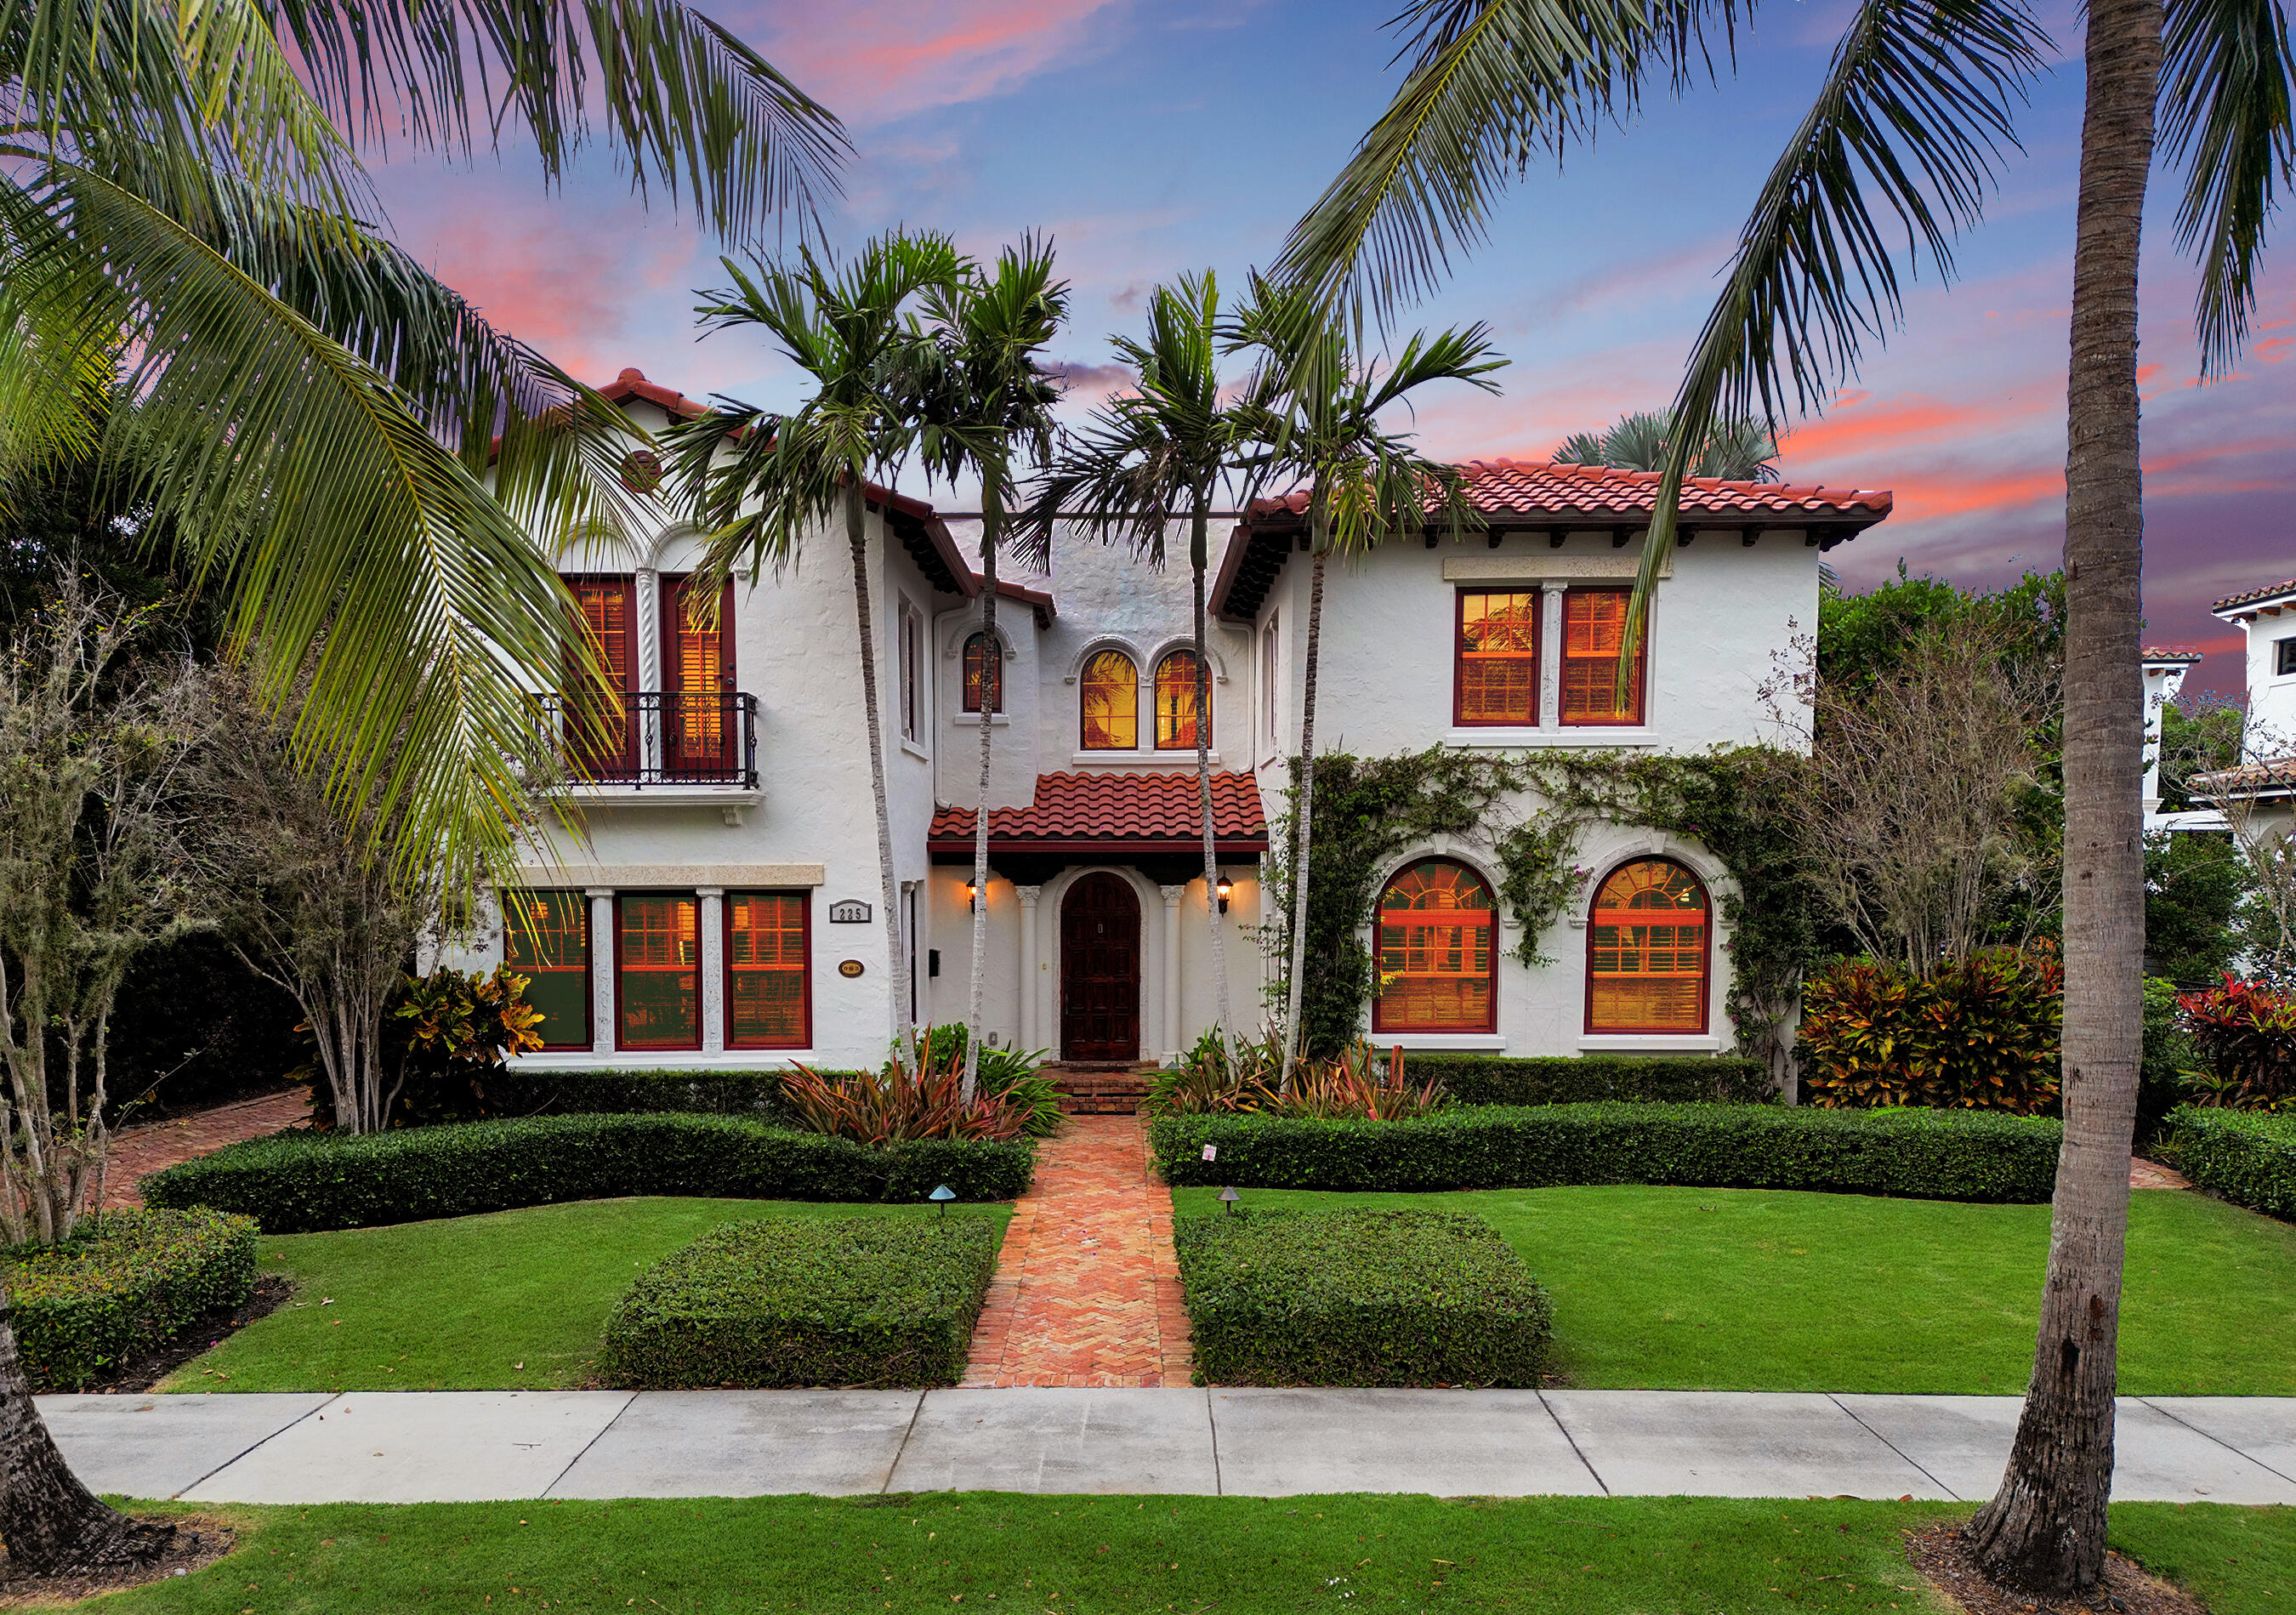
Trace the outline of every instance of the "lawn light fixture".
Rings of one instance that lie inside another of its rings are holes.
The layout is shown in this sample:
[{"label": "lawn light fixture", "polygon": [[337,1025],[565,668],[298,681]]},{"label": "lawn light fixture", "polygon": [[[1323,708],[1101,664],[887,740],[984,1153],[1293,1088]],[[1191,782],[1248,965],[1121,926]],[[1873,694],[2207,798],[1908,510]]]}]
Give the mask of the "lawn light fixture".
[{"label": "lawn light fixture", "polygon": [[1216,888],[1219,912],[1224,914],[1227,913],[1234,888],[1233,880],[1223,872],[1219,876]]},{"label": "lawn light fixture", "polygon": [[1224,1206],[1224,1214],[1232,1216],[1241,1197],[1236,1189],[1232,1186],[1224,1186],[1218,1197]]},{"label": "lawn light fixture", "polygon": [[945,1221],[946,1204],[956,1198],[955,1192],[944,1183],[931,1191],[928,1198],[937,1205],[937,1219]]}]

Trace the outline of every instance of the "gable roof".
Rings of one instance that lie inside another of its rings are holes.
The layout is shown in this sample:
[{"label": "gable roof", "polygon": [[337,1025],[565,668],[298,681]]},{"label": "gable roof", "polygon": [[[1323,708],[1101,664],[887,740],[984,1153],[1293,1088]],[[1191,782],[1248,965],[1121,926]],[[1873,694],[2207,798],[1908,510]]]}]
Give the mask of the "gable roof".
[{"label": "gable roof", "polygon": [[[989,810],[990,854],[1185,853],[1201,848],[1201,806],[1194,773],[1177,769],[1122,774],[1040,773],[1030,806]],[[1211,775],[1216,848],[1221,857],[1256,855],[1267,849],[1268,834],[1257,782],[1248,774],[1223,771]],[[928,850],[934,853],[971,852],[975,827],[974,809],[944,806],[936,810],[928,832]]]},{"label": "gable roof", "polygon": [[[1615,540],[1647,526],[1660,479],[1657,473],[1504,458],[1467,461],[1459,466],[1469,503],[1493,537],[1509,530],[1546,530],[1557,544],[1565,530],[1610,530]],[[1685,481],[1681,499],[1684,544],[1704,529],[1792,527],[1804,529],[1811,545],[1828,550],[1890,514],[1892,492],[1693,477]],[[1214,613],[1234,621],[1253,619],[1285,559],[1303,537],[1309,493],[1304,488],[1281,496],[1254,500],[1232,532],[1210,603]]]},{"label": "gable roof", "polygon": [[2229,613],[2236,618],[2255,615],[2253,611],[2243,612],[2240,608],[2258,606],[2267,602],[2276,602],[2279,597],[2296,595],[2296,578],[2289,578],[2276,583],[2218,600],[2211,607],[2212,613],[2222,615]]}]

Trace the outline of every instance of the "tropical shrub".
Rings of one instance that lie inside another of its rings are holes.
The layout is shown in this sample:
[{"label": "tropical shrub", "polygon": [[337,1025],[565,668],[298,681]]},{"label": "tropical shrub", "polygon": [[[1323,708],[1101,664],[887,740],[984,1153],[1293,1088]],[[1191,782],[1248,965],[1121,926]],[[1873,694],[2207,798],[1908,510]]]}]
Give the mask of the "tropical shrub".
[{"label": "tropical shrub", "polygon": [[1450,1098],[1439,1080],[1414,1084],[1407,1074],[1406,1052],[1396,1046],[1382,1063],[1367,1043],[1359,1043],[1331,1061],[1301,1061],[1289,1084],[1277,1088],[1262,1077],[1252,1081],[1246,1108],[1271,1116],[1356,1119],[1385,1121],[1425,1115],[1447,1106]]},{"label": "tropical shrub", "polygon": [[2161,1136],[2167,1115],[2185,1099],[2185,1087],[2196,1075],[2201,1058],[2197,1046],[2183,1026],[2177,983],[2165,977],[2147,977],[2143,983],[2144,1012],[2135,1144],[2142,1151]]},{"label": "tropical shrub", "polygon": [[2200,1054],[2202,1069],[2188,1074],[2185,1092],[2198,1104],[2243,1110],[2277,1110],[2296,1099],[2296,994],[2284,997],[2261,982],[2239,980],[2227,972],[2219,986],[2181,996],[2177,1001],[2185,1030]]},{"label": "tropical shrub", "polygon": [[1258,1211],[1179,1219],[1174,1237],[1193,1340],[1196,1382],[1245,1385],[1538,1387],[1551,1333],[1551,1303],[1520,1258],[1491,1226],[1480,1217],[1407,1209],[1298,1213]]},{"label": "tropical shrub", "polygon": [[[1058,1129],[1062,1118],[1057,1085],[1040,1072],[1046,1051],[1025,1052],[984,1040],[976,1067],[977,1093],[1003,1098],[1025,1109],[1024,1131],[1032,1137],[1047,1137]],[[941,1070],[953,1065],[961,1071],[967,1045],[967,1029],[962,1022],[926,1028],[911,1045],[910,1059],[918,1066]]]},{"label": "tropical shrub", "polygon": [[2168,1138],[2159,1148],[2161,1157],[2196,1185],[2235,1203],[2284,1220],[2296,1221],[2296,1113],[2246,1111],[2186,1104],[2173,1111],[2168,1120]]},{"label": "tropical shrub", "polygon": [[[492,971],[465,972],[447,967],[403,978],[384,1014],[383,1060],[397,1086],[386,1111],[385,1126],[405,1127],[475,1119],[500,1112],[499,1100],[490,1103],[490,1092],[517,1057],[542,1047],[538,1013],[524,998],[529,979],[499,964]],[[314,1120],[324,1127],[336,1125],[330,1083],[314,1081]]]},{"label": "tropical shrub", "polygon": [[107,1213],[62,1243],[18,1250],[10,1257],[7,1277],[19,1351],[35,1390],[77,1391],[139,1359],[211,1313],[236,1307],[251,1294],[256,1276],[257,1226],[250,1218],[209,1209],[149,1209]]},{"label": "tropical shrub", "polygon": [[1800,1050],[1803,1094],[1809,1103],[1826,1107],[1915,1106],[1992,1110],[2030,1115],[2051,1110],[2058,1100],[2063,968],[2053,949],[2038,943],[2029,949],[1988,948],[1942,963],[1926,981],[1897,966],[1866,959],[1846,960],[1816,975],[1805,988]]},{"label": "tropical shrub", "polygon": [[1232,1057],[1216,1029],[1206,1029],[1177,1065],[1160,1070],[1151,1081],[1148,1101],[1150,1114],[1195,1113],[1241,1109],[1247,1091],[1256,1083],[1272,1080],[1283,1063],[1282,1037],[1271,1029],[1264,1028],[1256,1038],[1238,1041]]},{"label": "tropical shrub", "polygon": [[893,1059],[879,1070],[829,1076],[796,1064],[783,1080],[783,1095],[796,1126],[806,1130],[852,1139],[875,1148],[917,1139],[1011,1140],[1025,1136],[1037,1109],[1028,1097],[990,1092],[983,1083],[970,1102],[963,1098],[963,1049],[936,1058],[928,1040],[922,1039],[908,1059]]},{"label": "tropical shrub", "polygon": [[955,1384],[966,1365],[970,1339],[996,1265],[996,1229],[989,1219],[882,1217],[830,1221],[773,1218],[723,1226],[654,1265],[623,1295],[608,1320],[598,1372],[610,1384],[643,1389],[734,1387],[918,1387]]}]

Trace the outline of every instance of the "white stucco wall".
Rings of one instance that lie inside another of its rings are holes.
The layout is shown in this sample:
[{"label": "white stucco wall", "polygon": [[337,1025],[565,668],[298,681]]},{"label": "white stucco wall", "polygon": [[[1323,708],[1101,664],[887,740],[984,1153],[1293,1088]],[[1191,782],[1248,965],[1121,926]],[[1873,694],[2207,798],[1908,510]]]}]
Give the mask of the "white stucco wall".
[{"label": "white stucco wall", "polygon": [[2283,675],[2276,672],[2280,641],[2296,639],[2296,601],[2272,613],[2250,616],[2242,623],[2245,637],[2246,746],[2251,754],[2274,756],[2296,750],[2296,673]]}]

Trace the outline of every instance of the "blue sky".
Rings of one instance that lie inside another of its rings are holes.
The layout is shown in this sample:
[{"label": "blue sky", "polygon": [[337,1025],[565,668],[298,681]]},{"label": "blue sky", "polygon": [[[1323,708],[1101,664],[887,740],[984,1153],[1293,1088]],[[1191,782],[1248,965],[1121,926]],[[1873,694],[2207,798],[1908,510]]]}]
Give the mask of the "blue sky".
[{"label": "blue sky", "polygon": [[[1267,260],[1393,92],[1391,5],[1239,0],[864,0],[816,7],[732,0],[703,9],[750,41],[845,119],[857,151],[827,227],[845,245],[896,224],[941,229],[983,253],[1033,227],[1051,233],[1074,290],[1072,328],[1054,351],[1078,369],[1076,408],[1095,398],[1108,332],[1134,327],[1143,291],[1179,270],[1210,266],[1233,283]],[[1453,455],[1545,456],[1568,431],[1668,400],[1750,200],[1819,81],[1848,5],[1773,2],[1741,38],[1735,75],[1677,101],[1661,91],[1633,122],[1513,187],[1491,236],[1409,323],[1488,322],[1512,363],[1496,399],[1463,389],[1431,396],[1417,423],[1430,448]],[[1825,412],[1786,440],[1788,480],[1895,489],[1897,514],[1831,558],[1853,586],[1906,566],[1976,585],[2054,565],[2062,543],[2063,378],[2080,94],[2078,54],[2038,84],[1984,225],[1962,242],[1950,290],[1924,261],[1906,300],[1905,322]],[[391,225],[400,242],[505,326],[593,381],[630,365],[685,391],[788,406],[802,396],[788,366],[747,334],[695,337],[693,290],[720,282],[716,244],[658,203],[648,212],[602,154],[545,195],[529,153],[513,148],[470,169],[406,159],[380,171]],[[2194,275],[2172,249],[2173,182],[2161,175],[2148,217],[2143,304],[2148,488],[2147,637],[2210,650],[2196,685],[2236,688],[2233,635],[2206,612],[2210,599],[2296,572],[2296,249],[2284,240],[2267,271],[2251,354],[2231,380],[2198,389],[2189,322]],[[2079,49],[2071,5],[2049,0],[2041,20],[2062,47]]]}]

